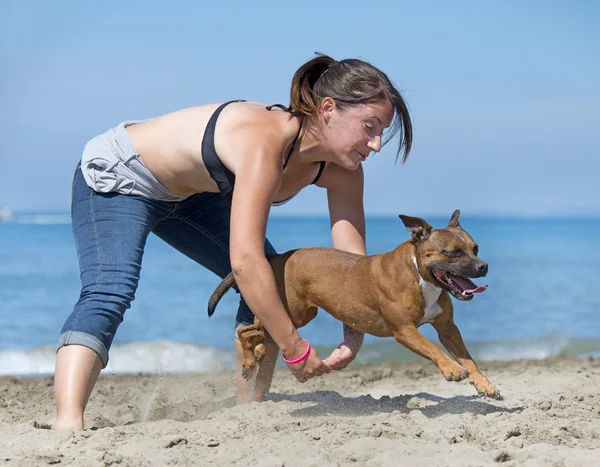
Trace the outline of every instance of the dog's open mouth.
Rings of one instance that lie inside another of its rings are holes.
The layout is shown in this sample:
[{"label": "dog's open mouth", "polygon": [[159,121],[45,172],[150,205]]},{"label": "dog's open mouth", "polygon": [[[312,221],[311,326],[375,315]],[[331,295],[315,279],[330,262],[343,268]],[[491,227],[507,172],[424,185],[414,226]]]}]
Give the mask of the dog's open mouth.
[{"label": "dog's open mouth", "polygon": [[455,275],[447,271],[439,269],[434,269],[432,272],[434,277],[443,288],[447,290],[458,299],[463,300],[469,300],[473,298],[473,294],[482,292],[487,290],[487,286],[478,286],[467,277]]}]

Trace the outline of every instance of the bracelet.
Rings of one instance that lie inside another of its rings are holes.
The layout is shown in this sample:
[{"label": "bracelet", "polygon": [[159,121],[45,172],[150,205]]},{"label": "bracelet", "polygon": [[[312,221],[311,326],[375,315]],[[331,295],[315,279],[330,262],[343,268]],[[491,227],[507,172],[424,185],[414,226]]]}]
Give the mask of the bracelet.
[{"label": "bracelet", "polygon": [[288,364],[297,364],[302,362],[307,359],[310,353],[311,349],[311,347],[307,340],[303,341],[307,344],[307,348],[305,352],[298,358],[291,360],[287,359],[284,354],[282,356],[284,361]]}]

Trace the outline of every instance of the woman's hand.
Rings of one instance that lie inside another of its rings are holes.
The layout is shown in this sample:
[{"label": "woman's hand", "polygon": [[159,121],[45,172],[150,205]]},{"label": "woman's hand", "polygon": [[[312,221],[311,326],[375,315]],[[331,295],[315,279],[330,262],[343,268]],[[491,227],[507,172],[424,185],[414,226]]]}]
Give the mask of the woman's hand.
[{"label": "woman's hand", "polygon": [[[322,361],[317,352],[314,348],[311,348],[309,355],[305,360],[297,364],[288,364],[288,367],[299,382],[303,383],[307,381],[307,380],[316,376],[320,376],[331,372],[331,368],[323,361]],[[293,355],[291,356],[287,356],[287,358],[292,359]]]}]

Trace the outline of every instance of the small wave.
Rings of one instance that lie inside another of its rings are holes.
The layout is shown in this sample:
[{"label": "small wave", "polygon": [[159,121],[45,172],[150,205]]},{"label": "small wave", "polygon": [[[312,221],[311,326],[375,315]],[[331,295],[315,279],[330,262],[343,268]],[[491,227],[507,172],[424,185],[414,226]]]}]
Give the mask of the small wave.
[{"label": "small wave", "polygon": [[[171,373],[190,372],[203,373],[235,368],[234,352],[230,349],[220,349],[192,344],[186,344],[170,342],[137,342],[111,346],[109,365],[103,372],[114,374],[157,373]],[[48,375],[54,373],[55,356],[56,348],[51,345],[28,350],[18,350],[12,349],[0,351],[0,375],[25,376]]]},{"label": "small wave", "polygon": [[483,361],[498,360],[508,360],[529,359],[540,360],[566,354],[568,353],[570,342],[569,338],[564,336],[552,336],[534,340],[514,342],[508,341],[503,342],[489,343],[479,346],[477,353],[479,359]]},{"label": "small wave", "polygon": [[[470,353],[476,361],[537,360],[541,360],[555,357],[564,356],[583,358],[600,358],[600,340],[596,339],[587,340],[554,335],[534,339],[525,340],[477,341],[465,342]],[[365,344],[358,355],[356,361],[363,364],[380,363],[388,361],[403,362],[407,361],[422,360],[419,356],[392,340],[386,342]],[[432,341],[436,345],[441,347],[440,342]]]},{"label": "small wave", "polygon": [[579,354],[577,356],[582,359],[590,359],[588,358],[596,359],[600,359],[600,351],[596,351],[594,352],[590,352]]},{"label": "small wave", "polygon": [[[163,341],[159,342],[139,342],[113,345],[110,352],[110,361],[104,372],[112,374],[160,373],[205,373],[235,368],[235,357],[233,349],[219,349],[209,346]],[[528,341],[466,342],[467,347],[476,361],[499,361],[529,359],[541,360],[559,356],[569,356],[581,358],[600,358],[600,341],[572,340],[563,336],[554,336]],[[54,346],[44,346],[27,350],[7,349],[0,352],[0,375],[25,376],[50,375],[54,373],[56,350]],[[356,360],[359,364],[376,364],[390,361],[403,362],[421,360],[419,356],[392,340],[378,343],[365,343]],[[317,349],[322,356],[329,354],[333,347],[324,346]],[[280,360],[277,366],[285,367]]]}]

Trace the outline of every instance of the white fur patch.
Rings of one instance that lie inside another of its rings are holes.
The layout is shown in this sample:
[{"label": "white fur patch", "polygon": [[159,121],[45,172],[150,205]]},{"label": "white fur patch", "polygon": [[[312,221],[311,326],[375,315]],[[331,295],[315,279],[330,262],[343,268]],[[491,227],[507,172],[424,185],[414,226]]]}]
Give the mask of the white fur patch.
[{"label": "white fur patch", "polygon": [[442,312],[442,308],[438,305],[437,301],[442,291],[442,289],[424,280],[420,274],[418,268],[416,257],[413,256],[413,262],[417,270],[417,274],[419,275],[419,283],[421,291],[425,301],[425,309],[423,318],[419,324],[420,325],[430,322],[438,315]]}]

